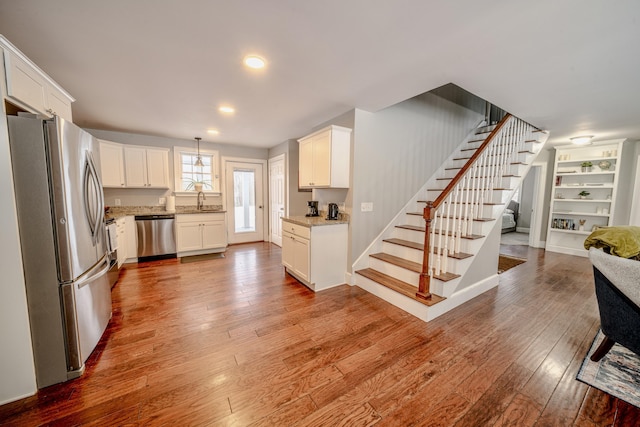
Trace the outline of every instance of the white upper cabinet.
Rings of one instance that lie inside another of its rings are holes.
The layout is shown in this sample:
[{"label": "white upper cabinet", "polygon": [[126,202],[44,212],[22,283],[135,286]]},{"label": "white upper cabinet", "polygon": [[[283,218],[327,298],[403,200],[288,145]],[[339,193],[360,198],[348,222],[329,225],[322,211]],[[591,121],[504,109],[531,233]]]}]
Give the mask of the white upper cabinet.
[{"label": "white upper cabinet", "polygon": [[351,129],[333,125],[311,134],[299,140],[299,188],[349,188]]},{"label": "white upper cabinet", "polygon": [[124,161],[122,144],[115,143],[107,141],[99,140],[100,146],[100,157],[102,180],[103,187],[125,187]]},{"label": "white upper cabinet", "polygon": [[168,149],[127,145],[108,141],[100,140],[100,158],[103,188],[169,188],[169,182]]},{"label": "white upper cabinet", "polygon": [[72,121],[71,103],[75,100],[69,94],[6,39],[0,36],[0,46],[3,52],[6,75],[7,96],[12,103],[29,111],[49,117],[55,114],[67,120]]},{"label": "white upper cabinet", "polygon": [[168,149],[150,148],[124,145],[124,152],[125,176],[127,187],[150,188],[169,188],[168,165]]}]

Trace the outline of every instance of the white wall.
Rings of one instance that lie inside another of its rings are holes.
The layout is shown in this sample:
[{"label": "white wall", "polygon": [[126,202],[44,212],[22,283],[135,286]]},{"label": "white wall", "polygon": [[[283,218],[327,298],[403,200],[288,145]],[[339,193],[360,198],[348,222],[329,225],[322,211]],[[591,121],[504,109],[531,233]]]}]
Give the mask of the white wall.
[{"label": "white wall", "polygon": [[[408,201],[440,167],[468,133],[484,116],[432,94],[425,94],[375,113],[356,110],[353,148],[351,246],[349,265],[357,258]],[[361,202],[373,202],[373,212],[360,212]]]},{"label": "white wall", "polygon": [[[0,270],[2,274],[0,286],[0,404],[5,403],[34,394],[37,390],[28,315],[16,210],[7,126],[3,102],[0,124],[0,199],[4,203],[0,213]],[[0,99],[4,99],[4,87],[0,86]],[[0,75],[5,76],[1,68]]]}]

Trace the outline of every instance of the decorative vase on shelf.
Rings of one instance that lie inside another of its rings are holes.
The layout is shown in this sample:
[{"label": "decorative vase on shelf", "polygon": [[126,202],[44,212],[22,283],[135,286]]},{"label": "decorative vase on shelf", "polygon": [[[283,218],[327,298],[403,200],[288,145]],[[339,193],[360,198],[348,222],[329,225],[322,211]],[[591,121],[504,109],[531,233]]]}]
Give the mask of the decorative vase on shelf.
[{"label": "decorative vase on shelf", "polygon": [[599,168],[604,171],[608,171],[609,170],[611,166],[611,162],[606,160],[604,160],[600,162],[599,161],[598,166]]},{"label": "decorative vase on shelf", "polygon": [[199,192],[201,192],[203,187],[203,184],[201,183],[194,183],[194,191]]}]

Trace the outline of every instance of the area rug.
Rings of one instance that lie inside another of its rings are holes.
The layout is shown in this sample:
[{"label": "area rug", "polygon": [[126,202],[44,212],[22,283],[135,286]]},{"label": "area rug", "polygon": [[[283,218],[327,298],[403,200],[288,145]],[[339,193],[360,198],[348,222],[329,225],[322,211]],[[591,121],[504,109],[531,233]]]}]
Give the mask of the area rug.
[{"label": "area rug", "polygon": [[527,261],[526,259],[509,256],[500,254],[499,256],[498,269],[498,274],[500,274]]},{"label": "area rug", "polygon": [[622,346],[617,344],[598,362],[591,361],[590,356],[596,350],[604,336],[599,330],[578,372],[576,379],[626,402],[640,408],[640,356]]},{"label": "area rug", "polygon": [[219,259],[224,258],[224,253],[212,253],[214,254],[192,255],[194,256],[181,257],[180,259],[181,263],[188,263],[202,261],[206,260]]}]

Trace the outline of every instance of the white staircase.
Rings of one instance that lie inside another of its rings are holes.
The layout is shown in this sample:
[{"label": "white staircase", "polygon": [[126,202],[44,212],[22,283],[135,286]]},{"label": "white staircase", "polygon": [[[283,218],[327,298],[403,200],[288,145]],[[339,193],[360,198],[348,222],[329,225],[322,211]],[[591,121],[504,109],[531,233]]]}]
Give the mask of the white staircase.
[{"label": "white staircase", "polygon": [[[431,320],[493,287],[498,284],[497,273],[476,283],[459,288],[465,274],[469,274],[475,255],[485,248],[486,238],[494,227],[501,227],[501,214],[548,138],[548,134],[508,114],[497,126],[479,128],[470,133],[440,169],[398,214],[354,264],[355,284],[425,321]],[[431,249],[425,254],[425,242]],[[426,218],[430,218],[428,234]]]}]

